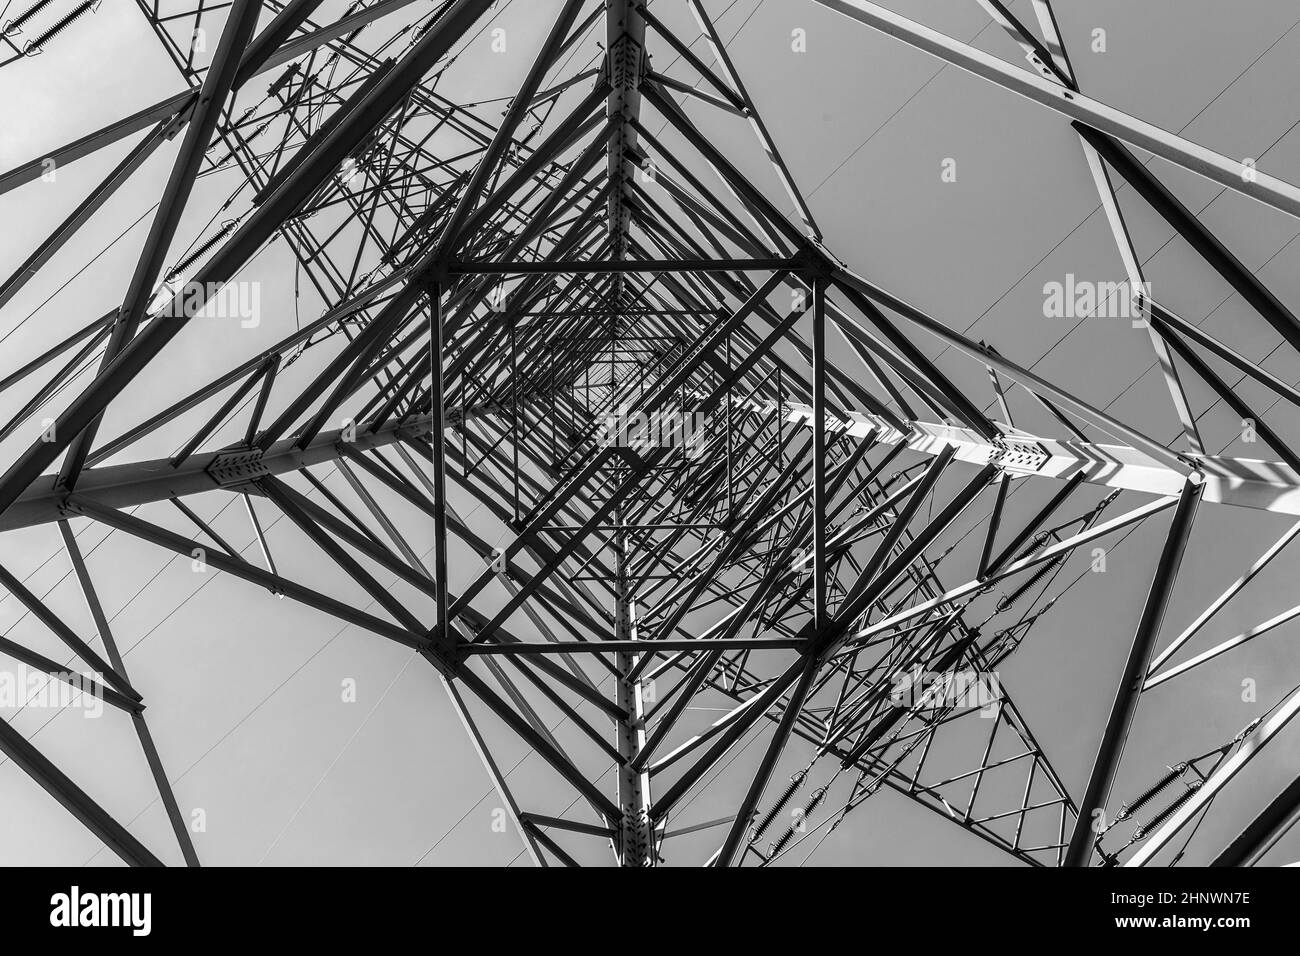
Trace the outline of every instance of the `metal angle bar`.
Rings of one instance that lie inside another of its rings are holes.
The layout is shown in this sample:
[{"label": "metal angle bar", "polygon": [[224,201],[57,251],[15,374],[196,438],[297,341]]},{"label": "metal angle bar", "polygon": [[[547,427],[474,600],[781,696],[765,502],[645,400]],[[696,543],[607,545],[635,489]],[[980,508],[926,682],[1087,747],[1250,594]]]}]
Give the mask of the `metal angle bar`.
[{"label": "metal angle bar", "polygon": [[361,611],[348,604],[240,560],[199,547],[196,543],[159,526],[111,508],[106,508],[79,495],[69,496],[67,506],[70,511],[90,518],[189,558],[196,549],[206,551],[203,563],[293,599],[362,629],[418,650],[426,648],[429,642],[422,634],[417,634]]},{"label": "metal angle bar", "polygon": [[989,518],[985,538],[977,568],[976,579],[984,578],[989,569],[989,563],[996,536],[999,529],[1003,510],[1011,480],[1010,475],[1004,474],[999,477],[994,507]]},{"label": "metal angle bar", "polygon": [[[150,300],[150,292],[164,264],[164,259],[174,237],[232,85],[241,55],[255,28],[263,0],[232,0],[231,8],[167,181],[123,300],[119,317],[103,355],[99,370],[101,376],[136,333]],[[97,417],[72,439],[60,471],[59,483],[71,490],[75,485],[95,437],[101,419]]]},{"label": "metal angle bar", "polygon": [[[1064,479],[1082,471],[1090,484],[1163,496],[1178,494],[1186,477],[1183,472],[1165,468],[1132,447],[1079,441],[1063,441],[1022,433],[1005,436],[997,445],[986,442],[972,430],[923,422],[911,422],[909,434],[899,433],[871,414],[851,410],[838,426],[854,438],[866,438],[933,456],[949,444],[957,446],[956,459],[972,464],[999,463],[1013,474]],[[1208,456],[1197,461],[1205,486],[1203,501],[1289,514],[1300,514],[1300,475],[1282,463]],[[811,428],[814,417],[810,405],[786,402],[786,420]],[[1033,460],[1022,467],[1006,458],[1009,449],[1023,451]]]},{"label": "metal angle bar", "polygon": [[[568,722],[585,735],[608,758],[620,765],[626,763],[617,749],[561,695],[527,664],[525,658],[511,658],[512,665],[543,694]],[[610,703],[602,698],[597,698],[593,703],[607,704],[606,709],[616,721],[627,720],[627,713],[619,705]],[[572,689],[575,683],[566,671],[552,668],[546,673],[554,679],[558,679]],[[536,657],[539,670],[543,670],[542,664],[550,662]],[[464,668],[458,668],[457,675],[462,672]]]},{"label": "metal angle bar", "polygon": [[[367,99],[366,103],[275,194],[243,223],[192,279],[206,288],[225,281],[261,246],[338,165],[351,149],[403,100],[429,69],[450,49],[451,44],[481,16],[493,0],[455,0],[452,7],[417,43]],[[0,512],[6,510],[20,495],[106,407],[163,348],[186,326],[189,320],[183,316],[165,322],[150,323],[140,335],[135,336],[114,362],[65,408],[55,423],[55,441],[36,441],[11,464],[0,479]]]},{"label": "metal angle bar", "polygon": [[804,644],[801,638],[779,638],[761,639],[741,638],[732,640],[694,639],[614,640],[597,640],[581,642],[525,642],[502,644],[475,643],[465,648],[467,655],[520,655],[623,652],[628,653],[685,651],[689,652],[723,650],[781,650],[798,648]]},{"label": "metal angle bar", "polygon": [[0,585],[10,592],[26,609],[83,661],[88,664],[108,683],[125,696],[136,701],[142,700],[142,696],[130,685],[129,681],[74,632],[65,622],[52,611],[14,575],[0,564]]},{"label": "metal angle bar", "polygon": [[739,74],[726,50],[726,46],[699,0],[687,0],[689,5],[715,57],[727,78],[744,103],[750,124],[779,180],[799,212],[809,237],[815,241],[822,240],[822,234],[814,219],[807,202],[795,183],[790,171],[760,115]]},{"label": "metal angle bar", "polygon": [[980,409],[959,389],[904,335],[899,331],[865,294],[850,283],[841,281],[837,284],[850,300],[887,339],[890,343],[943,397],[962,421],[988,439],[998,437],[1000,432]]},{"label": "metal angle bar", "polygon": [[[907,501],[890,520],[888,531],[864,565],[855,582],[841,603],[837,617],[843,617],[848,610],[853,618],[870,606],[870,602],[863,602],[864,595],[872,590],[872,583],[885,573],[887,562],[898,562],[894,554],[895,547],[902,541],[914,516],[929,496],[955,454],[955,449],[949,447],[942,450],[926,464],[924,473],[907,494]],[[829,622],[815,622],[814,627],[818,633],[829,629]],[[918,539],[914,537],[907,547],[911,547]]]},{"label": "metal angle bar", "polygon": [[[132,714],[132,722],[183,857],[187,866],[198,867],[200,863],[185,819],[180,810],[173,788],[164,768],[143,713],[137,708]],[[59,521],[60,533],[83,595],[109,657],[116,670],[126,676],[126,668],[87,566],[82,552],[68,521]]]},{"label": "metal angle bar", "polygon": [[430,353],[430,406],[433,413],[430,447],[433,470],[435,541],[435,582],[437,590],[437,632],[444,647],[450,640],[450,605],[448,597],[446,458],[444,427],[445,417],[445,380],[444,358],[446,329],[442,309],[442,287],[440,282],[435,281],[429,284],[428,318]]},{"label": "metal angle bar", "polygon": [[[272,51],[259,50],[259,57],[264,57],[260,64],[250,56],[248,66],[248,75],[242,77],[241,83],[311,51],[320,46],[351,33],[370,22],[415,2],[415,0],[381,0],[333,23],[316,29],[300,37],[290,40]],[[264,33],[270,31],[273,22]],[[304,20],[310,11],[303,15]],[[443,19],[449,15],[444,12]]]},{"label": "metal angle bar", "polygon": [[257,446],[264,449],[290,430],[298,420],[328,388],[330,394],[308,421],[298,429],[296,443],[299,447],[313,440],[339,406],[368,376],[371,362],[408,320],[411,310],[417,305],[422,293],[419,283],[412,281],[380,311],[378,315],[314,378],[262,432],[257,440]]},{"label": "metal angle bar", "polygon": [[[852,326],[838,321],[832,326],[842,339],[850,348],[868,370],[872,376],[897,404],[906,418],[914,420],[917,416],[871,352],[851,334]],[[877,401],[874,413],[885,419],[898,432],[905,434],[909,431],[909,426],[895,413]]]},{"label": "metal angle bar", "polygon": [[4,378],[0,383],[0,392],[4,391],[47,363],[51,359],[63,353],[84,339],[91,336],[101,337],[104,329],[116,318],[116,308],[64,339]]},{"label": "metal angle bar", "polygon": [[[643,686],[636,672],[638,657],[633,649],[616,652],[614,661],[615,701],[628,715],[615,721],[615,736],[620,765],[615,768],[618,800],[622,810],[622,822],[615,849],[621,865],[625,867],[653,866],[656,862],[655,843],[650,816],[651,793],[650,774],[635,765],[646,740]],[[627,575],[628,535],[622,527],[624,512],[621,508],[614,513],[614,522],[620,526],[614,537],[614,635],[616,640],[637,644],[638,632],[633,592]]]},{"label": "metal angle bar", "polygon": [[337,462],[338,469],[366,508],[380,525],[413,569],[433,577],[418,555],[406,540],[369,491],[352,470],[345,458],[340,458]]},{"label": "metal angle bar", "polygon": [[[774,228],[797,249],[807,245],[808,240],[742,173],[731,164],[706,136],[695,126],[666,94],[648,81],[642,84],[643,93],[659,111],[701,155],[745,205],[763,229],[763,223]],[[663,153],[663,147],[637,121],[636,130]],[[667,153],[679,170],[683,169],[671,154]]]},{"label": "metal angle bar", "polygon": [[1224,403],[1245,422],[1253,422],[1257,434],[1295,473],[1300,473],[1300,456],[1255,412],[1248,406],[1235,389],[1220,379],[1210,366],[1187,345],[1175,336],[1170,339],[1169,343],[1192,371],[1213,390]]},{"label": "metal angle bar", "polygon": [[197,98],[197,90],[187,90],[168,97],[125,118],[115,122],[0,175],[0,196],[16,187],[39,178],[52,168],[46,164],[53,161],[55,167],[68,164],[126,136],[184,113]]},{"label": "metal angle bar", "polygon": [[650,70],[647,75],[650,79],[668,88],[699,100],[709,105],[741,117],[745,116],[744,110],[736,106],[729,100],[714,95],[671,77]]},{"label": "metal angle bar", "polygon": [[593,836],[608,838],[613,838],[615,831],[604,827],[531,812],[526,812],[520,815],[524,821],[539,826],[561,829]]},{"label": "metal angle bar", "polygon": [[246,511],[268,571],[273,575],[278,575],[277,569],[271,553],[260,521],[253,506],[251,495],[246,491],[241,491],[241,496],[244,501]]},{"label": "metal angle bar", "polygon": [[[812,322],[813,354],[813,497],[812,526],[813,563],[814,625],[819,630],[828,623],[827,602],[828,575],[826,529],[828,507],[826,465],[827,440],[826,399],[826,337],[825,280],[817,277],[813,282]],[[729,865],[738,844],[737,826],[732,828],[719,859],[721,865]]]},{"label": "metal angle bar", "polygon": [[581,865],[551,838],[544,830],[531,821],[525,821],[524,826],[553,854],[568,868],[577,868]]},{"label": "metal angle bar", "polygon": [[1079,135],[1126,180],[1133,189],[1212,266],[1229,285],[1295,349],[1300,350],[1300,320],[1238,259],[1200,221],[1188,208],[1122,145],[1077,122],[1075,128]]},{"label": "metal angle bar", "polygon": [[[336,516],[287,484],[280,482],[278,487],[281,493],[289,497],[304,512],[316,522],[398,577],[430,597],[436,597],[436,589],[430,576],[405,562],[367,529],[358,523],[354,526]],[[323,484],[316,483],[318,490],[328,491]],[[310,472],[304,471],[304,475],[311,478]]]},{"label": "metal angle bar", "polygon": [[1067,52],[1064,48],[1058,24],[1049,0],[1032,0],[1034,11],[1057,72],[1074,85],[1074,72]]},{"label": "metal angle bar", "polygon": [[1028,71],[1009,65],[1003,60],[865,0],[816,0],[819,4],[894,37],[918,49],[1078,121],[1149,152],[1273,208],[1300,218],[1300,188],[1259,171],[1249,178],[1243,174],[1248,168],[1243,164]]},{"label": "metal angle bar", "polygon": [[595,131],[604,118],[594,111],[608,93],[602,80],[589,93],[514,172],[495,188],[493,192],[468,216],[460,230],[461,235],[468,237],[477,235],[489,220],[508,200],[513,194],[577,140]]},{"label": "metal angle bar", "polygon": [[238,557],[239,551],[230,544],[212,528],[210,524],[204,521],[178,498],[170,499],[174,506],[200,530],[227,553],[233,557]]},{"label": "metal angle bar", "polygon": [[[602,70],[596,66],[577,74],[566,80],[561,82],[545,91],[541,91],[533,98],[532,105],[534,109],[546,102],[557,98],[565,91],[586,81],[594,79],[598,80],[602,74]],[[599,15],[600,11],[596,10],[593,15]]]},{"label": "metal angle bar", "polygon": [[1295,406],[1300,407],[1300,391],[1252,361],[1207,334],[1202,330],[1173,313],[1153,300],[1148,300],[1150,311],[1149,321],[1163,332],[1177,332],[1186,339],[1201,346]]},{"label": "metal angle bar", "polygon": [[657,272],[665,273],[682,272],[721,272],[786,270],[799,267],[801,263],[795,260],[780,258],[759,258],[755,259],[681,259],[597,261],[585,260],[523,261],[508,262],[500,261],[472,262],[458,261],[447,264],[448,272],[453,275],[516,274],[591,274]]},{"label": "metal angle bar", "polygon": [[464,228],[488,181],[514,140],[514,135],[519,123],[531,107],[531,102],[564,43],[569,30],[585,0],[566,0],[565,4],[555,16],[548,35],[500,122],[491,141],[462,192],[443,232],[439,250],[433,258],[439,262],[461,243]]},{"label": "metal angle bar", "polygon": [[0,749],[21,769],[31,777],[127,864],[133,866],[163,866],[162,862],[126,829],[55,765],[4,720],[0,718]]},{"label": "metal angle bar", "polygon": [[801,712],[817,671],[818,661],[813,655],[806,659],[802,672],[757,769],[739,806],[736,815],[715,858],[714,866],[728,867],[734,864],[735,857],[750,826],[758,804],[793,730],[795,721]]},{"label": "metal angle bar", "polygon": [[1109,416],[1026,369],[977,344],[882,289],[846,270],[837,270],[837,284],[848,287],[886,306],[987,365],[991,365],[1030,390],[1043,392],[1057,399],[1077,415],[1107,433],[1125,440],[1152,459],[1183,475],[1189,474],[1192,469],[1186,461],[1163,445]]},{"label": "metal angle bar", "polygon": [[[223,465],[236,453],[207,452],[193,455],[181,466],[173,468],[169,459],[150,460],[86,470],[79,484],[81,494],[103,505],[121,508],[228,487],[219,476]],[[342,429],[322,434],[305,449],[294,448],[292,439],[281,441],[256,461],[256,474],[279,474],[338,459],[342,453]],[[0,531],[50,523],[59,519],[66,492],[53,486],[55,476],[47,474],[23,494],[9,510],[0,514]],[[374,432],[358,432],[347,448],[364,451],[429,432],[427,416],[400,423],[391,423]]]},{"label": "metal angle bar", "polygon": [[69,671],[67,666],[35,652],[7,638],[0,637],[0,653],[11,657],[27,666],[44,672],[52,678],[99,699],[127,713],[133,714],[144,710],[143,703],[125,696],[111,687],[103,684],[85,675]]},{"label": "metal angle bar", "polygon": [[[1083,480],[1083,473],[1075,473],[1066,483],[1024,526],[1006,546],[1000,554],[986,565],[982,574],[997,570],[1014,557],[1015,553],[1064,502]],[[1000,491],[999,506],[1003,501]]]},{"label": "metal angle bar", "polygon": [[732,822],[735,816],[728,816],[664,832],[660,840],[666,840],[676,836],[680,836]]},{"label": "metal angle bar", "polygon": [[239,405],[252,389],[267,378],[269,371],[269,365],[264,364],[259,370],[248,376],[245,380],[212,415],[207,421],[170,460],[171,467],[177,468],[183,464],[205,440],[223,424],[227,418]]},{"label": "metal angle bar", "polygon": [[[622,260],[628,251],[632,209],[628,200],[627,184],[635,180],[634,167],[641,154],[636,123],[641,114],[640,84],[649,65],[646,50],[646,20],[643,6],[631,0],[607,0],[604,5],[605,47],[604,67],[610,85],[605,111],[613,130],[606,149],[605,178],[611,188],[604,198],[605,211],[605,232],[609,241],[611,259]],[[609,305],[624,305],[628,280],[623,273],[614,274],[606,299]]]},{"label": "metal angle bar", "polygon": [[[1144,276],[1126,224],[1105,166],[1096,150],[1089,140],[1081,136],[1081,145],[1100,200],[1130,282],[1130,300],[1139,304],[1144,313],[1150,307],[1146,303]],[[1195,414],[1189,403],[1178,373],[1163,337],[1149,322],[1145,322],[1150,340],[1191,451],[1195,454],[1204,454],[1205,449],[1199,433]]]},{"label": "metal angle bar", "polygon": [[130,151],[127,155],[55,229],[0,287],[0,307],[4,306],[63,246],[149,157],[160,144],[178,128],[178,116],[160,123]]},{"label": "metal angle bar", "polygon": [[[1056,62],[1051,52],[1039,42],[999,0],[977,0],[995,22],[1024,50],[1027,60],[1033,65],[1047,78],[1052,78],[1071,89],[1077,88],[1068,71],[1063,69]],[[1049,40],[1053,39],[1053,35],[1048,35]]]},{"label": "metal angle bar", "polygon": [[1187,628],[1153,659],[1148,678],[1184,645],[1225,605],[1280,553],[1282,549],[1300,534],[1300,522],[1297,522],[1281,536],[1254,563],[1246,572],[1224,590],[1222,594],[1207,606]]},{"label": "metal angle bar", "polygon": [[[736,90],[720,77],[672,31],[649,12],[645,5],[637,3],[637,10],[644,19],[674,50],[683,59],[725,98],[731,110],[743,116],[747,105]],[[654,72],[648,74],[656,79],[668,79]],[[682,92],[700,92],[691,88]],[[685,87],[679,80],[672,83]]]},{"label": "metal angle bar", "polygon": [[[690,767],[681,774],[655,801],[651,810],[651,816],[654,821],[661,820],[698,780],[764,715],[806,670],[807,660],[800,657],[760,693],[746,701],[732,722],[718,734],[719,739]],[[656,766],[663,766],[663,760]]]},{"label": "metal angle bar", "polygon": [[60,368],[46,382],[9,420],[0,430],[0,441],[7,438],[28,422],[32,415],[57,395],[65,386],[70,385],[77,375],[81,374],[83,363],[88,360],[93,362],[93,354],[101,342],[109,336],[108,327],[99,327],[79,350]]},{"label": "metal angle bar", "polygon": [[253,443],[278,373],[280,368],[280,357],[276,355],[268,358],[266,364],[261,386],[253,408],[249,416],[244,438],[243,444],[251,447]]},{"label": "metal angle bar", "polygon": [[616,823],[621,820],[621,811],[601,790],[588,780],[576,766],[498,696],[476,675],[466,667],[457,679],[463,684],[533,749],[545,761],[580,793],[590,801],[609,822]]},{"label": "metal angle bar", "polygon": [[246,47],[233,86],[237,89],[242,86],[256,73],[271,68],[266,61],[311,15],[323,0],[288,0],[277,15]]},{"label": "metal angle bar", "polygon": [[1084,793],[1079,802],[1079,810],[1064,861],[1065,866],[1087,866],[1094,850],[1096,810],[1103,810],[1118,767],[1123,745],[1136,711],[1142,685],[1181,563],[1203,487],[1200,481],[1191,476],[1187,481],[1178,501],[1116,692]]},{"label": "metal angle bar", "polygon": [[[486,667],[498,684],[505,692],[528,725],[562,757],[568,761],[567,755],[544,721],[500,665],[493,658],[488,658],[483,661]],[[593,803],[587,801],[598,818],[604,820],[605,816],[603,811]]]},{"label": "metal angle bar", "polygon": [[415,614],[408,610],[405,603],[400,600],[370,574],[285,493],[278,479],[269,476],[261,481],[260,485],[267,495],[327,556],[368,593],[370,597],[410,631],[414,633],[422,633],[427,629]]},{"label": "metal angle bar", "polygon": [[1242,740],[1238,749],[1214,770],[1195,794],[1146,839],[1136,853],[1124,863],[1125,867],[1144,867],[1189,822],[1209,804],[1236,775],[1268,745],[1276,736],[1300,711],[1300,689],[1291,692],[1255,730]]},{"label": "metal angle bar", "polygon": [[[855,619],[870,607],[909,569],[913,562],[923,557],[925,551],[985,488],[995,475],[997,469],[991,465],[985,467],[964,486],[912,539],[889,564],[867,583],[863,575],[841,605],[829,629],[824,633],[818,634],[816,652],[824,658],[833,654],[843,645],[846,633]],[[921,491],[914,492],[913,501],[919,501]]]},{"label": "metal angle bar", "polygon": [[866,639],[973,593],[983,590],[991,584],[1068,553],[1074,549],[1175,505],[1177,498],[1168,497],[1158,499],[1102,524],[1097,525],[1072,537],[1012,563],[985,578],[977,579],[955,587],[934,598],[899,612],[857,631],[854,637]]},{"label": "metal angle bar", "polygon": [[[1149,674],[1145,679],[1142,688],[1144,692],[1188,671],[1201,664],[1262,635],[1300,616],[1300,606],[1296,606],[1273,617],[1183,662],[1158,673]],[[1154,663],[1150,669],[1155,670]]]},{"label": "metal angle bar", "polygon": [[1297,777],[1262,810],[1209,865],[1215,867],[1255,866],[1280,838],[1288,832],[1300,818],[1300,777]]},{"label": "metal angle bar", "polygon": [[503,802],[507,813],[524,843],[525,848],[535,865],[541,867],[548,866],[539,848],[531,830],[524,826],[523,820],[526,815],[522,814],[501,770],[492,756],[485,739],[469,713],[464,701],[453,683],[441,676],[442,683],[450,701],[474,747],[487,773]]}]

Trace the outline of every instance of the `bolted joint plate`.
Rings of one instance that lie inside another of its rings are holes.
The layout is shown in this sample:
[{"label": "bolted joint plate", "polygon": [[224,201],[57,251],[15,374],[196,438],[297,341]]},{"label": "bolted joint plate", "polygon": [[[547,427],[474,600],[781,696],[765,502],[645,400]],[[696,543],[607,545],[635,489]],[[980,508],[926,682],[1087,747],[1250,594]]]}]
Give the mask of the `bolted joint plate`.
[{"label": "bolted joint plate", "polygon": [[463,650],[464,645],[453,638],[444,643],[440,640],[439,630],[436,626],[428,632],[429,644],[420,650],[420,654],[427,660],[449,681],[455,681],[462,671],[467,654]]},{"label": "bolted joint plate", "polygon": [[221,487],[233,487],[248,484],[273,473],[263,461],[263,452],[258,449],[219,453],[205,469],[209,476]]},{"label": "bolted joint plate", "polygon": [[1031,475],[1040,472],[1050,459],[1050,452],[1039,442],[1004,437],[994,442],[994,448],[989,457],[989,463],[995,465],[1004,472],[1015,475]]}]

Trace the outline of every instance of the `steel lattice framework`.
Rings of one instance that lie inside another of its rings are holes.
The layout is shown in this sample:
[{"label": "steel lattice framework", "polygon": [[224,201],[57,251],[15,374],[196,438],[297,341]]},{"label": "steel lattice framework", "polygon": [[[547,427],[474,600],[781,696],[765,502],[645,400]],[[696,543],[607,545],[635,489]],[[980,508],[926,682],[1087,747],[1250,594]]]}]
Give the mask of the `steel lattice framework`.
[{"label": "steel lattice framework", "polygon": [[[1031,0],[1037,24],[1025,24],[999,0],[974,0],[1025,50],[1027,70],[862,0],[814,2],[1061,114],[1075,129],[1184,432],[1184,451],[1146,435],[848,269],[824,238],[701,0],[685,0],[712,55],[704,59],[654,14],[667,0],[563,0],[516,93],[493,118],[438,92],[441,73],[495,5],[491,0],[355,0],[338,20],[314,20],[322,0],[135,0],[185,83],[185,90],[0,176],[0,194],[128,136],[144,136],[0,287],[3,307],[165,141],[181,139],[133,275],[99,318],[5,376],[0,388],[37,387],[4,436],[18,432],[89,361],[95,370],[32,445],[0,465],[0,532],[56,523],[98,632],[80,635],[12,573],[0,567],[0,584],[99,678],[92,689],[131,717],[186,862],[200,861],[74,530],[91,522],[173,552],[415,651],[436,670],[534,863],[574,865],[573,841],[605,840],[624,867],[672,861],[670,836],[708,826],[717,835],[713,866],[775,863],[804,833],[785,818],[821,808],[836,781],[849,781],[831,824],[886,787],[1029,865],[1145,864],[1168,845],[1300,709],[1296,693],[1226,746],[1174,768],[1157,785],[1178,799],[1125,846],[1099,827],[1141,693],[1290,619],[1294,611],[1178,664],[1170,661],[1300,530],[1294,527],[1188,628],[1157,652],[1157,639],[1198,507],[1225,506],[1300,515],[1300,458],[1214,369],[1225,363],[1292,406],[1299,391],[1152,298],[1113,191],[1116,176],[1184,238],[1290,348],[1300,349],[1298,319],[1132,153],[1140,149],[1297,217],[1300,189],[1092,99],[1078,88],[1048,0]],[[1052,609],[1052,582],[1075,551],[1149,519],[1168,528],[1085,788],[1071,795],[1004,685],[979,706],[947,698],[942,680],[906,704],[895,693],[906,674],[990,674]],[[100,428],[106,409],[190,324],[194,311],[270,244],[282,244],[329,307],[324,314],[117,436]],[[0,720],[0,749],[128,864],[158,864],[158,857],[31,742]],[[527,790],[509,786],[481,726],[485,719],[509,728],[570,788],[577,810],[563,817],[534,811]],[[1182,380],[1198,378],[1257,430],[1278,461],[1207,455]],[[787,194],[778,202],[752,183],[678,104],[681,96],[746,120]],[[297,529],[299,541],[374,599],[364,610],[278,571],[261,530],[271,512]],[[748,736],[761,750],[722,819],[674,831],[674,811],[712,781]],[[5,25],[6,66],[96,11],[90,2],[56,10],[41,0]],[[243,498],[262,546],[261,562],[229,544],[185,502],[212,491]],[[178,226],[198,176],[236,169],[242,184],[208,235],[182,237]],[[1300,781],[1266,805],[1218,861],[1253,862],[1294,818]],[[985,390],[957,386],[918,345],[939,339],[979,369]],[[132,455],[138,441],[184,418],[193,437],[165,460]],[[1050,414],[1058,434],[1016,428],[1005,396],[1015,387]],[[1007,499],[1022,485],[1051,489],[1027,521],[1003,521]],[[57,677],[66,666],[3,637],[0,654]],[[674,50],[692,81],[658,72],[646,51],[651,39]],[[449,589],[449,554],[483,559],[466,587]],[[402,528],[428,520],[437,532],[433,556],[418,554]],[[140,516],[137,505],[172,502],[184,532]],[[447,504],[451,485],[475,499],[492,532]],[[350,506],[320,479],[322,466],[336,466],[362,506]],[[794,747],[811,759],[785,786],[771,778]],[[700,422],[689,441],[654,440],[658,424]],[[541,708],[579,730],[580,745],[558,741]],[[684,716],[702,701],[723,714],[699,731]],[[306,355],[325,356],[301,376],[289,368]]]}]

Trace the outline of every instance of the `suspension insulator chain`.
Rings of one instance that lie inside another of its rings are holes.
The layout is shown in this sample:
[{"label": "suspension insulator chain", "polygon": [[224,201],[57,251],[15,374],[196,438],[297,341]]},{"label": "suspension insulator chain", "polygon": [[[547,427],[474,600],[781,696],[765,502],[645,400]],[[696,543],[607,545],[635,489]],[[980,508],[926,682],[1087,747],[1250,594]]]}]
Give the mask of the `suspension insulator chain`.
[{"label": "suspension insulator chain", "polygon": [[791,776],[789,783],[778,799],[762,817],[752,832],[750,839],[751,844],[756,842],[785,808],[806,779],[807,770],[800,770]]},{"label": "suspension insulator chain", "polygon": [[169,282],[173,280],[207,252],[227,237],[238,224],[238,220],[231,220],[223,225],[221,229],[171,268],[166,274],[165,279]]},{"label": "suspension insulator chain", "polygon": [[1157,814],[1145,824],[1138,827],[1133,836],[1133,842],[1142,840],[1186,804],[1202,786],[1202,782],[1198,780],[1189,784],[1188,789]]},{"label": "suspension insulator chain", "polygon": [[820,805],[827,795],[829,787],[824,786],[817,789],[803,809],[799,818],[791,823],[783,834],[769,847],[768,858],[770,860],[779,854],[801,830],[804,823]]},{"label": "suspension insulator chain", "polygon": [[51,27],[25,45],[23,51],[25,56],[33,56],[42,52],[47,43],[67,28],[86,13],[96,10],[100,4],[101,0],[85,0]]},{"label": "suspension insulator chain", "polygon": [[1116,818],[1116,822],[1122,822],[1128,819],[1135,813],[1164,791],[1183,775],[1190,765],[1186,762],[1182,762],[1167,768],[1167,773],[1160,778],[1143,792],[1131,803],[1127,803],[1122,806]]},{"label": "suspension insulator chain", "polygon": [[38,0],[25,11],[13,19],[4,23],[0,31],[7,37],[21,32],[21,27],[28,21],[34,17],[54,0]]}]

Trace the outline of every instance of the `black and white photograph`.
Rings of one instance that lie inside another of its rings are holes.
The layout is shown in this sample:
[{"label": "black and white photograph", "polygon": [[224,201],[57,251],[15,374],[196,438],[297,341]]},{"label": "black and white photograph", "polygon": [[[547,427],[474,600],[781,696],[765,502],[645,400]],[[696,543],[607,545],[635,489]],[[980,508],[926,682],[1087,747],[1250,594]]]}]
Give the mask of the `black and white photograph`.
[{"label": "black and white photograph", "polygon": [[[327,915],[346,886],[390,903],[443,884],[433,869],[889,869],[872,906],[987,910],[1069,908],[1056,933],[1199,933],[1221,943],[1292,921],[1288,869],[1300,860],[1300,350],[1300,5],[1286,0],[0,0],[0,885],[5,925],[95,940],[167,937],[195,900],[267,887]],[[594,893],[664,893],[672,885],[542,880],[496,873],[470,896]],[[733,885],[805,907],[828,874],[769,873]],[[673,888],[684,902],[724,879]]]}]

